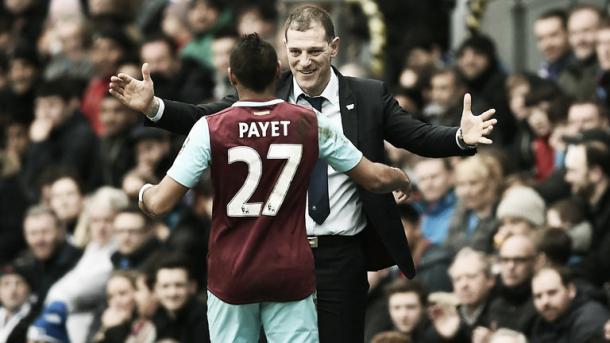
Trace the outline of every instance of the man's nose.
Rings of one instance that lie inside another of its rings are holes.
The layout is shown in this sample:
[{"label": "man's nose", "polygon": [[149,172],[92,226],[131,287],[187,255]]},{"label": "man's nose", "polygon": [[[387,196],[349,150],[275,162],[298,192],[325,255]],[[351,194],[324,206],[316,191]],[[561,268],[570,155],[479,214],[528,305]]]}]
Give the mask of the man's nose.
[{"label": "man's nose", "polygon": [[299,61],[302,66],[307,66],[311,64],[311,59],[309,55],[305,53],[301,56],[301,57]]}]

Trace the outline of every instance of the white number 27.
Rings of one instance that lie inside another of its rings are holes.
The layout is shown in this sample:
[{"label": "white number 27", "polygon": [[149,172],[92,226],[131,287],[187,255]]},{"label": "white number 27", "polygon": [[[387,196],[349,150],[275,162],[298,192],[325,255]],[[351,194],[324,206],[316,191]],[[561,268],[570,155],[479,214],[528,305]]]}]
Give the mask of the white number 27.
[{"label": "white number 27", "polygon": [[298,144],[270,144],[268,152],[267,159],[285,159],[287,160],[275,185],[269,197],[264,205],[260,202],[256,203],[248,203],[249,199],[255,191],[259,183],[263,171],[261,158],[257,151],[252,148],[245,146],[232,147],[228,151],[228,163],[231,164],[235,162],[245,162],[248,166],[248,174],[244,183],[240,189],[227,205],[227,215],[230,217],[256,217],[261,215],[271,216],[275,216],[279,210],[283,202],[300,162],[302,154],[302,145]]}]

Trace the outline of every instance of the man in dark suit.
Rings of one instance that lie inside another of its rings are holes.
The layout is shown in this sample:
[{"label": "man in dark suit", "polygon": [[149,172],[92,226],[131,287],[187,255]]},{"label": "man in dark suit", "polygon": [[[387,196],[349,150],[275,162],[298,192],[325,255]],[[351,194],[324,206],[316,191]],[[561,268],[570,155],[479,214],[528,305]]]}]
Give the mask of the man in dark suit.
[{"label": "man in dark suit", "polygon": [[[496,121],[490,118],[494,111],[490,110],[476,117],[470,110],[470,95],[465,96],[461,129],[428,125],[414,119],[401,109],[381,81],[344,77],[331,66],[331,61],[337,54],[340,40],[334,33],[333,24],[328,14],[314,5],[296,8],[289,16],[284,27],[290,72],[283,74],[278,83],[277,96],[288,101],[316,108],[337,125],[341,126],[346,136],[371,160],[384,162],[384,139],[397,146],[427,157],[438,157],[475,154],[475,144],[488,144],[492,142],[486,136],[490,134]],[[306,225],[316,264],[318,324],[321,342],[362,342],[365,305],[368,286],[366,272],[397,264],[406,276],[414,278],[415,270],[394,198],[389,194],[374,194],[365,191],[326,165],[319,165],[315,169],[323,171],[310,179],[309,208]],[[144,113],[160,127],[176,133],[186,134],[201,116],[211,114],[230,106],[237,98],[229,96],[215,103],[196,106],[159,99],[153,96],[153,86],[145,63],[142,68],[143,82],[122,74],[112,78],[110,92],[130,107]],[[318,201],[313,201],[312,191],[316,193]]]}]

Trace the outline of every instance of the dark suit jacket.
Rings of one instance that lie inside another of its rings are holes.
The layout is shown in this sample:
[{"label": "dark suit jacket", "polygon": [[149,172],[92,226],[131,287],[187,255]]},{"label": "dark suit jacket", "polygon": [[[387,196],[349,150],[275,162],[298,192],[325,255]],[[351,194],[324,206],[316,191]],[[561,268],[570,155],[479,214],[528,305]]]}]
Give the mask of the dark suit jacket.
[{"label": "dark suit jacket", "polygon": [[[406,149],[421,156],[432,157],[442,157],[474,154],[475,149],[463,150],[456,143],[456,127],[433,126],[417,120],[400,108],[398,104],[381,81],[346,77],[335,70],[339,81],[339,91],[341,115],[344,134],[370,161],[385,162],[384,139],[397,147]],[[407,277],[412,278],[415,274],[415,269],[396,205],[392,194],[376,194],[368,192],[359,187],[359,193],[368,222],[365,232],[365,242],[364,246],[368,270],[378,270],[396,264]],[[191,128],[202,116],[214,113],[228,107],[237,99],[233,96],[228,96],[218,102],[196,106],[164,100],[165,108],[162,118],[154,125],[176,133],[187,134]],[[276,94],[279,98],[287,100],[292,90],[292,76],[288,71],[280,77]],[[346,105],[354,105],[350,111]]]}]

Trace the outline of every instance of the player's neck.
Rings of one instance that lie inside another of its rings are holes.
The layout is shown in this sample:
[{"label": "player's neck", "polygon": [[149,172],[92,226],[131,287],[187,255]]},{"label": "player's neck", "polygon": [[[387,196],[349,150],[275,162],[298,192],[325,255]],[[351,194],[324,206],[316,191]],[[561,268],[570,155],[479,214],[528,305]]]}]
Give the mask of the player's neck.
[{"label": "player's neck", "polygon": [[276,97],[274,90],[274,88],[268,88],[261,92],[259,92],[249,89],[242,88],[237,90],[238,96],[240,101],[265,101],[275,99]]}]

